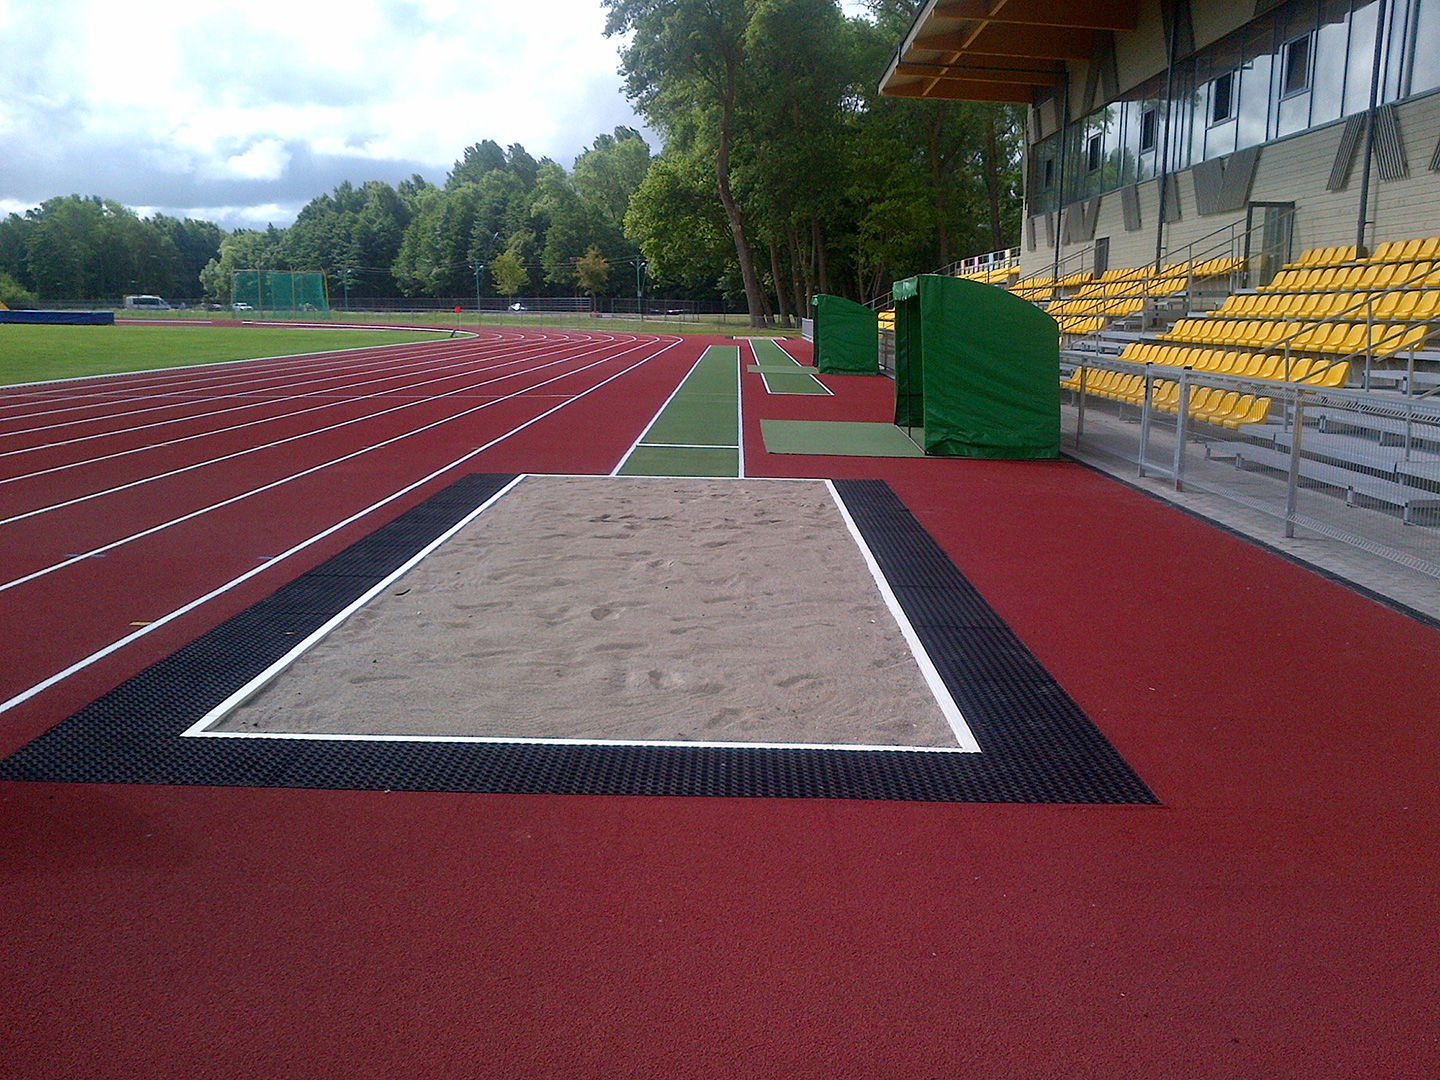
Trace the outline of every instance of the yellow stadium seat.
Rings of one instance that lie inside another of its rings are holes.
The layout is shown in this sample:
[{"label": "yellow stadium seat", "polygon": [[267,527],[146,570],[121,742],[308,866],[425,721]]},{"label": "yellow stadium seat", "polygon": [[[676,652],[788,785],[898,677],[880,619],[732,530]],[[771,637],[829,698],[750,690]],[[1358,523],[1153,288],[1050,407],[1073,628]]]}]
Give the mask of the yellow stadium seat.
[{"label": "yellow stadium seat", "polygon": [[1247,424],[1263,423],[1268,415],[1271,402],[1269,398],[1245,395],[1229,415],[1221,419],[1222,425],[1233,430]]}]

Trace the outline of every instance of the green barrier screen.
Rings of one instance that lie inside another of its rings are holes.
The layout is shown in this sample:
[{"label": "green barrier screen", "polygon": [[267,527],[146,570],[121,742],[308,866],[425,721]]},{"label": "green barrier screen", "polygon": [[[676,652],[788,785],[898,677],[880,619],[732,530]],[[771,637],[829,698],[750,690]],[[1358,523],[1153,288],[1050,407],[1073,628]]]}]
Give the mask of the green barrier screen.
[{"label": "green barrier screen", "polygon": [[812,306],[814,319],[814,363],[820,373],[879,374],[877,312],[843,297],[822,294],[814,297]]},{"label": "green barrier screen", "polygon": [[248,304],[252,310],[289,311],[328,311],[330,307],[324,272],[237,270],[232,273],[232,305]]},{"label": "green barrier screen", "polygon": [[1059,452],[1059,336],[1056,321],[1035,306],[997,287],[941,275],[921,275],[894,284],[896,319],[896,425],[924,429],[923,447],[929,454],[978,458],[1025,459],[1052,458]]}]

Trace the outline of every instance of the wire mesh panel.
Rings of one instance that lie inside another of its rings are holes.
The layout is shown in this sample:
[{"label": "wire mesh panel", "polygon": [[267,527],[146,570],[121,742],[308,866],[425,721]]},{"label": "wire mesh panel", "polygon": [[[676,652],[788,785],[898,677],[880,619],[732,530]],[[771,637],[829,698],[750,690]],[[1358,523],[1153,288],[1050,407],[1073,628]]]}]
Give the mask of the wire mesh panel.
[{"label": "wire mesh panel", "polygon": [[330,310],[324,273],[320,272],[253,270],[235,270],[232,275],[232,307],[237,310],[316,312]]}]

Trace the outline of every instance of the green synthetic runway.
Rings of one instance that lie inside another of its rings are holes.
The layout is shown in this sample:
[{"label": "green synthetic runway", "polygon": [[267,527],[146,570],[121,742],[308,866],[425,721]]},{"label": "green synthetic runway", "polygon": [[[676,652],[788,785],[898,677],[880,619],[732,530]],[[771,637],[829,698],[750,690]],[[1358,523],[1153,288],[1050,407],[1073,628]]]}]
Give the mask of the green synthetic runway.
[{"label": "green synthetic runway", "polygon": [[688,476],[739,476],[740,472],[739,380],[739,348],[734,346],[710,346],[703,354],[618,468],[617,475]]},{"label": "green synthetic runway", "polygon": [[761,374],[768,394],[775,395],[827,395],[831,392],[814,376],[813,369],[805,368],[770,339],[750,339],[749,343],[755,355],[756,363],[747,367],[748,372]]},{"label": "green synthetic runway", "polygon": [[[762,436],[768,453],[874,457],[924,457],[924,452],[902,428],[882,422],[822,421],[804,421],[763,419],[761,423]],[[914,429],[915,434],[921,437],[919,429]]]}]

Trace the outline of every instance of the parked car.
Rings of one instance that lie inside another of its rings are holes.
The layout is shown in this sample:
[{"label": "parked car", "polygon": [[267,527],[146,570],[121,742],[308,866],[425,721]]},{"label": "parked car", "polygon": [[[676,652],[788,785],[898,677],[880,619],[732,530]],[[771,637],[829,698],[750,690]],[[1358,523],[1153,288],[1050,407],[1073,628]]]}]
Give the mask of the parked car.
[{"label": "parked car", "polygon": [[158,296],[146,294],[123,296],[123,305],[126,309],[159,310],[171,310],[171,305],[162,298]]},{"label": "parked car", "polygon": [[253,306],[245,302],[236,302],[231,305],[233,311],[239,312],[246,311],[253,311]]}]

